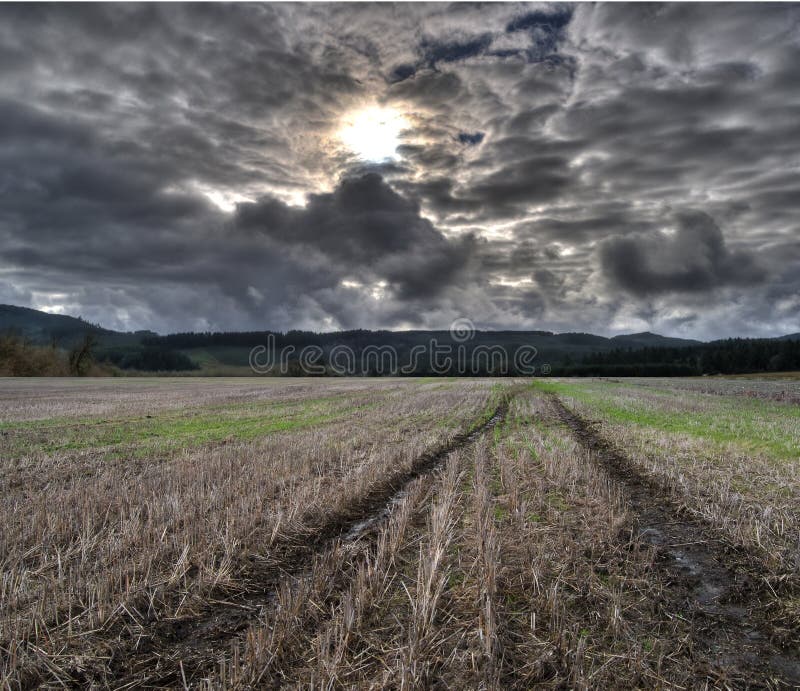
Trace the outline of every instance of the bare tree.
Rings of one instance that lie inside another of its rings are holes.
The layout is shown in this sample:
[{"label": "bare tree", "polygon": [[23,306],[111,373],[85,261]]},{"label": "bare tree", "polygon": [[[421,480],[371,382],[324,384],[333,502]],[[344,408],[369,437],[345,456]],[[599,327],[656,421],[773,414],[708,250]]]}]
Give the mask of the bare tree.
[{"label": "bare tree", "polygon": [[96,339],[93,333],[87,331],[84,335],[82,342],[71,350],[69,356],[69,366],[70,374],[74,376],[85,376],[88,372],[93,361],[92,350],[96,345]]}]

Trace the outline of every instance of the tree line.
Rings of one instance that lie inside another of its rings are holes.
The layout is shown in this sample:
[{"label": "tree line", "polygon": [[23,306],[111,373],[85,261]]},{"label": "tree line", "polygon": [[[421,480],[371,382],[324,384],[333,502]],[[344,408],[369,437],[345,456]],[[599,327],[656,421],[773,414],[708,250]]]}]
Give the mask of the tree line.
[{"label": "tree line", "polygon": [[567,358],[553,373],[565,376],[690,376],[724,374],[742,374],[800,370],[800,337],[787,339],[753,339],[733,338],[694,346],[672,347],[646,347],[639,349],[616,349],[604,352],[594,352],[583,357],[580,362],[574,363]]}]

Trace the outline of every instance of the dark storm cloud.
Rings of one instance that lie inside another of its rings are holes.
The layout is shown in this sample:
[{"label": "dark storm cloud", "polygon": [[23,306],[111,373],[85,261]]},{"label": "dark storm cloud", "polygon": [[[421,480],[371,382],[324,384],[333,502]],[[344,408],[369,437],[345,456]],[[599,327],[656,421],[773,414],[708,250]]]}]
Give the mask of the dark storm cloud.
[{"label": "dark storm cloud", "polygon": [[514,229],[514,236],[520,240],[531,239],[547,242],[560,241],[581,245],[611,235],[616,236],[627,233],[646,233],[657,228],[657,223],[637,218],[630,213],[627,204],[600,202],[590,210],[591,214],[584,216],[585,210],[580,208],[568,207],[559,210],[559,217],[548,215],[517,225]]},{"label": "dark storm cloud", "polygon": [[557,156],[533,156],[533,157],[507,165],[483,178],[471,188],[472,194],[486,205],[495,208],[497,212],[504,211],[511,205],[529,205],[553,199],[570,183],[570,177],[567,173],[567,160]]},{"label": "dark storm cloud", "polygon": [[732,252],[726,246],[722,232],[713,219],[703,213],[684,212],[677,216],[677,228],[672,236],[653,236],[615,237],[605,241],[600,250],[601,266],[608,276],[622,288],[637,295],[645,295],[672,292],[700,292],[731,284],[746,285],[760,282],[766,275],[750,255],[744,252]]},{"label": "dark storm cloud", "polygon": [[455,101],[466,95],[462,80],[457,74],[440,72],[431,70],[424,70],[414,74],[414,76],[393,85],[390,92],[394,98],[410,101],[419,106],[428,107],[434,107]]},{"label": "dark storm cloud", "polygon": [[466,266],[473,240],[468,236],[458,241],[449,241],[427,220],[419,215],[419,205],[399,195],[376,174],[372,174],[343,180],[331,194],[311,195],[305,208],[292,208],[274,199],[266,199],[256,203],[238,205],[235,223],[237,227],[255,231],[282,245],[301,246],[338,262],[343,276],[355,276],[362,280],[368,274],[393,284],[402,298],[434,297]]},{"label": "dark storm cloud", "polygon": [[[115,327],[160,329],[227,328],[446,327],[451,319],[466,315],[482,326],[611,332],[650,329],[706,338],[737,333],[742,323],[761,335],[800,330],[800,215],[800,9],[797,5],[637,4],[528,5],[524,4],[332,4],[230,4],[2,5],[0,18],[0,301],[62,309]],[[344,147],[337,134],[349,112],[375,105],[392,106],[407,119],[394,160],[362,161]]]}]

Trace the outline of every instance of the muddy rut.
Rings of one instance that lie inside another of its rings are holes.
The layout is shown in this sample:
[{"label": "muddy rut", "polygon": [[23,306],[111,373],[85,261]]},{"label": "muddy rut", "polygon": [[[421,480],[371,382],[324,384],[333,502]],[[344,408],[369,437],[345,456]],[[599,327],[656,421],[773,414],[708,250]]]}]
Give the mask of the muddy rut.
[{"label": "muddy rut", "polygon": [[[347,515],[337,516],[300,541],[275,548],[269,562],[254,564],[249,568],[239,590],[234,594],[222,593],[200,612],[190,617],[143,622],[125,630],[117,640],[109,641],[112,655],[102,669],[73,671],[74,681],[82,685],[107,685],[112,681],[115,688],[164,688],[196,683],[207,677],[217,664],[220,653],[229,651],[265,609],[275,605],[281,587],[308,576],[315,562],[339,545],[357,541],[373,541],[413,481],[438,469],[450,454],[473,443],[503,420],[508,410],[510,396],[502,400],[491,417],[472,430],[455,436],[449,443],[419,457],[410,468],[387,478],[348,509]],[[331,592],[337,592],[347,587],[347,583],[331,582]]]},{"label": "muddy rut", "polygon": [[777,641],[772,640],[774,627],[764,615],[764,596],[757,583],[742,566],[746,561],[746,555],[737,554],[715,539],[708,526],[683,515],[677,507],[620,452],[599,435],[588,422],[567,408],[554,394],[550,399],[557,415],[569,428],[582,446],[592,452],[595,459],[611,478],[623,487],[635,521],[636,537],[656,549],[656,566],[666,579],[664,610],[670,615],[688,618],[692,624],[694,653],[706,662],[710,672],[720,684],[751,688],[800,688],[800,652],[783,649]]}]

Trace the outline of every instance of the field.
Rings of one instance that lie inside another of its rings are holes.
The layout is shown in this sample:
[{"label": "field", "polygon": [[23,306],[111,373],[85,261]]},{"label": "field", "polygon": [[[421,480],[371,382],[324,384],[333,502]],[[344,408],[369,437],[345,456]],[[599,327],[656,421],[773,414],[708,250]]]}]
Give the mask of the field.
[{"label": "field", "polygon": [[11,689],[39,687],[212,688],[791,688],[800,684],[800,383],[776,379],[520,380],[510,379],[3,379],[0,384],[0,686]]}]

